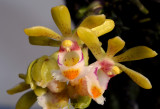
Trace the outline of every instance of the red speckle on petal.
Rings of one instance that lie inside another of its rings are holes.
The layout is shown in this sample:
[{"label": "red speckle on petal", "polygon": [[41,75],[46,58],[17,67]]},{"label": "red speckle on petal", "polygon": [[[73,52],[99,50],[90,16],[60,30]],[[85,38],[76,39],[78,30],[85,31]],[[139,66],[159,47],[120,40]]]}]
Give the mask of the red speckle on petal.
[{"label": "red speckle on petal", "polygon": [[71,48],[71,51],[75,50],[79,50],[80,48],[77,42],[75,41],[73,41],[73,44]]},{"label": "red speckle on petal", "polygon": [[104,60],[100,62],[101,67],[102,71],[106,73],[106,75],[109,71],[110,73],[114,64],[112,61],[108,60]]},{"label": "red speckle on petal", "polygon": [[[81,49],[80,48],[80,47],[76,41],[72,41],[73,43],[71,47],[70,46],[70,51],[73,51]],[[66,52],[66,48],[65,48],[62,46],[60,46],[59,52]]]}]

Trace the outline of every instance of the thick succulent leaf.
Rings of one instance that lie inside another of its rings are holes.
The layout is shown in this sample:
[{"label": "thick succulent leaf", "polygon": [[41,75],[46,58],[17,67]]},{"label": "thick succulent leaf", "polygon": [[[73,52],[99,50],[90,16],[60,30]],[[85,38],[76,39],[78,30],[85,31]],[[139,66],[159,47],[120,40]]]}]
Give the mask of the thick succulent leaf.
[{"label": "thick succulent leaf", "polygon": [[98,37],[107,33],[111,31],[112,31],[115,26],[115,25],[114,21],[110,19],[106,19],[104,23],[96,27],[92,28],[92,30],[96,35]]},{"label": "thick succulent leaf", "polygon": [[86,67],[88,65],[89,57],[88,53],[88,49],[89,48],[85,47],[83,48],[82,49],[83,54],[85,63]]},{"label": "thick succulent leaf", "polygon": [[71,103],[74,108],[79,109],[83,109],[87,108],[90,104],[92,99],[88,96],[80,96],[76,99],[71,99]]},{"label": "thick succulent leaf", "polygon": [[101,47],[100,41],[99,40],[91,30],[83,27],[79,27],[77,30],[77,33],[79,37],[87,46],[91,51],[97,60],[98,60],[104,57],[105,53],[103,49]]},{"label": "thick succulent leaf", "polygon": [[46,92],[47,94],[47,89],[46,88],[36,87],[38,88],[34,89],[34,92],[37,96],[41,96],[45,94]]},{"label": "thick succulent leaf", "polygon": [[59,47],[61,43],[61,41],[57,41],[53,40],[50,38],[42,36],[38,37],[34,37],[30,36],[29,39],[30,44],[35,45],[48,46]]},{"label": "thick succulent leaf", "polygon": [[37,98],[37,97],[34,93],[33,91],[30,91],[26,93],[22,96],[21,97],[18,101],[16,105],[16,109],[30,109],[31,106],[36,102]]},{"label": "thick succulent leaf", "polygon": [[85,27],[90,29],[98,26],[104,23],[105,19],[105,15],[101,14],[103,15],[93,15],[89,16],[83,20],[81,24],[80,25],[80,26]]},{"label": "thick succulent leaf", "polygon": [[27,75],[25,81],[27,84],[30,84],[31,89],[35,89],[36,87],[36,86],[32,78],[31,71],[34,64],[36,63],[37,59],[32,62],[31,63],[28,68],[27,73]]},{"label": "thick succulent leaf", "polygon": [[24,91],[30,88],[30,85],[29,85],[24,82],[22,82],[12,88],[8,90],[7,89],[7,93],[11,95],[14,94]]},{"label": "thick succulent leaf", "polygon": [[70,14],[67,7],[63,5],[61,5],[59,6],[54,7],[51,9],[51,13],[54,21],[63,35],[63,36],[67,36],[71,34],[72,33],[71,30],[71,21]]},{"label": "thick succulent leaf", "polygon": [[122,62],[129,61],[138,60],[142,59],[155,57],[157,54],[156,52],[149,48],[145,46],[138,46],[136,47],[130,48],[130,49],[123,53],[117,56],[113,57],[113,60],[117,62]]},{"label": "thick succulent leaf", "polygon": [[118,37],[115,37],[111,39],[108,40],[108,46],[106,55],[110,57],[112,57],[122,49],[123,49],[123,48],[125,44],[125,43],[121,38],[117,36]]},{"label": "thick succulent leaf", "polygon": [[150,82],[146,77],[139,73],[124,66],[124,65],[117,63],[115,64],[130,77],[134,82],[140,86],[145,89],[151,89],[152,87],[151,83]]},{"label": "thick succulent leaf", "polygon": [[57,40],[61,40],[61,36],[52,30],[46,27],[40,26],[35,26],[33,27],[24,29],[25,34],[29,36],[36,37],[46,37],[51,38]]}]

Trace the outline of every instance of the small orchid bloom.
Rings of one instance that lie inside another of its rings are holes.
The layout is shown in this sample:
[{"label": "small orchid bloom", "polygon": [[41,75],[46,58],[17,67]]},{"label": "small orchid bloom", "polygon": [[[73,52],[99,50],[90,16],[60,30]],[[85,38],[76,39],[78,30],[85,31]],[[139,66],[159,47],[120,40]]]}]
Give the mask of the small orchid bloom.
[{"label": "small orchid bloom", "polygon": [[[47,101],[44,105],[40,105],[44,108],[46,107],[48,102],[50,102],[51,101],[47,99],[47,94],[52,93],[62,94],[61,93],[64,89],[65,91],[65,82],[69,81],[71,85],[71,87],[75,85],[72,84],[76,84],[76,85],[77,89],[81,87],[81,89],[86,88],[83,92],[85,92],[83,94],[80,92],[76,92],[80,95],[82,95],[89,96],[88,92],[86,87],[88,84],[84,85],[83,83],[87,83],[86,80],[87,77],[84,77],[84,75],[88,75],[89,77],[90,73],[88,72],[92,72],[96,74],[98,70],[98,67],[94,66],[85,66],[88,65],[88,49],[84,48],[83,47],[84,43],[81,41],[77,35],[77,32],[72,33],[71,28],[71,22],[70,15],[68,10],[65,6],[61,5],[62,6],[57,6],[52,8],[51,11],[53,19],[55,22],[60,31],[61,31],[62,35],[60,35],[52,30],[46,27],[41,26],[37,26],[25,29],[24,31],[29,37],[29,42],[34,45],[51,46],[56,47],[60,47],[59,52],[54,54],[50,57],[48,58],[53,58],[57,60],[57,64],[56,64],[54,63],[52,71],[53,80],[49,80],[41,81],[44,79],[40,76],[37,75],[39,75],[38,70],[35,70],[36,72],[29,72],[26,80],[27,84],[30,84],[31,88],[36,92],[37,88],[36,88],[38,84],[38,87],[47,88],[50,92],[45,94],[45,93],[41,94],[37,93],[36,95],[39,96],[38,102],[39,100],[40,102],[42,98]],[[85,27],[93,30],[97,37],[101,35],[111,31],[114,27],[114,23],[113,20],[107,19],[106,20],[104,15],[92,15],[85,18],[79,26],[80,27]],[[41,61],[34,61],[33,64],[35,66],[39,66]],[[45,65],[43,69],[41,72],[47,72],[46,69],[45,71],[46,67]],[[79,83],[83,78],[84,82]],[[95,83],[99,85],[98,81]],[[91,100],[87,98],[88,102],[89,101]],[[102,31],[101,28],[105,28]],[[57,65],[58,65],[59,69],[57,69]],[[50,68],[48,71],[51,72]],[[96,96],[97,97],[95,92],[94,96]],[[75,83],[78,81],[78,84]],[[35,69],[39,68],[35,67]],[[58,87],[60,88],[56,88],[56,86]],[[32,69],[32,67],[29,68]],[[95,81],[90,81],[93,82]],[[93,89],[94,90],[97,88]],[[34,67],[33,70],[34,71]]]},{"label": "small orchid bloom", "polygon": [[60,70],[56,71],[58,72],[54,71],[53,75],[56,80],[63,81],[71,81],[82,76],[84,71],[84,59],[83,54],[81,49],[76,41],[68,40],[64,40],[61,45],[59,50],[58,57],[57,61],[60,68]]},{"label": "small orchid bloom", "polygon": [[[84,70],[84,57],[81,48],[79,47],[83,45],[83,44],[79,39],[76,34],[76,32],[72,34],[71,29],[71,22],[70,15],[68,10],[65,6],[61,5],[62,6],[53,7],[51,10],[52,15],[53,19],[58,27],[62,34],[62,36],[60,35],[48,28],[40,26],[33,27],[25,29],[24,31],[29,37],[30,43],[34,45],[41,45],[56,46],[60,46],[59,52],[58,55],[58,64],[60,68],[61,69],[57,71],[53,71],[53,75],[56,80],[63,81],[72,81],[72,80],[80,78],[85,73]],[[88,16],[80,25],[80,27],[86,27],[92,29],[98,36],[105,33],[110,32],[114,27],[114,23],[113,21],[109,19],[105,19],[105,16],[103,15],[91,15],[93,16]],[[107,27],[102,31],[100,31],[98,30],[100,25],[104,27],[105,26]],[[97,26],[97,30],[96,28]]]},{"label": "small orchid bloom", "polygon": [[[77,31],[77,33],[79,37],[87,46],[91,51],[97,60],[98,61],[94,63],[95,65],[93,66],[97,66],[99,70],[98,70],[97,74],[93,73],[90,73],[92,74],[86,76],[87,80],[88,90],[89,94],[92,95],[92,98],[96,100],[99,104],[103,104],[104,100],[102,96],[105,90],[107,89],[108,83],[110,79],[123,71],[135,82],[140,86],[146,89],[148,89],[152,88],[150,81],[145,77],[139,73],[126,67],[118,62],[123,62],[128,61],[139,60],[141,59],[154,57],[158,54],[156,52],[149,48],[144,46],[139,46],[132,48],[121,54],[117,56],[113,56],[117,53],[124,47],[125,43],[120,37],[116,37],[108,40],[108,48],[106,53],[104,53],[104,51],[101,47],[100,43],[95,33],[90,29],[83,27],[79,27]],[[96,97],[97,96],[98,96],[97,99],[95,99]]]},{"label": "small orchid bloom", "polygon": [[[61,6],[52,7],[51,12],[52,16],[55,23],[63,35],[61,35],[46,27],[41,26],[37,26],[25,29],[24,31],[29,37],[29,42],[34,45],[51,46],[56,47],[60,47],[59,50],[50,56],[43,56],[37,59],[30,64],[26,75],[20,75],[20,78],[24,79],[24,81],[13,88],[7,91],[10,94],[14,94],[31,88],[33,91],[28,92],[23,95],[19,100],[15,109],[19,109],[23,108],[27,109],[37,100],[40,106],[44,109],[67,109],[69,100],[71,100],[71,104],[76,108],[84,108],[88,107],[92,99],[96,101],[99,104],[103,105],[105,100],[103,94],[108,87],[108,83],[110,79],[123,71],[135,82],[140,86],[146,89],[152,88],[150,81],[145,77],[139,73],[135,71],[130,69],[119,63],[121,62],[144,59],[145,58],[150,58],[155,56],[158,54],[150,48],[143,46],[138,46],[130,49],[123,53],[119,55],[115,56],[119,51],[123,49],[125,43],[120,37],[116,37],[108,40],[108,48],[106,54],[101,45],[101,43],[98,39],[98,37],[109,32],[113,30],[114,26],[114,21],[110,19],[106,19],[104,15],[92,15],[85,18],[76,30],[72,33],[71,24],[71,20],[69,12],[66,6],[61,5]],[[88,64],[89,57],[88,56],[88,48],[89,48],[97,60],[97,61],[89,65]],[[20,103],[24,102],[24,106]]]}]

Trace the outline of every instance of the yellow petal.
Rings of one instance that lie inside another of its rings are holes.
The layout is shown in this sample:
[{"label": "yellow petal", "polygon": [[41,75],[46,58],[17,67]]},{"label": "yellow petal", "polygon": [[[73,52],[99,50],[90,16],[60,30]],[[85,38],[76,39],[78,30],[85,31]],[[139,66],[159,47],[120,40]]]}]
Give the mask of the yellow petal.
[{"label": "yellow petal", "polygon": [[146,77],[139,73],[124,66],[124,65],[117,63],[115,64],[130,77],[134,82],[140,86],[145,89],[151,89],[152,87],[151,83],[150,82]]},{"label": "yellow petal", "polygon": [[104,23],[105,19],[105,15],[101,14],[103,15],[93,15],[89,16],[83,20],[81,24],[80,25],[80,26],[85,27],[90,29],[98,26]]},{"label": "yellow petal", "polygon": [[71,30],[71,21],[70,14],[67,7],[63,5],[61,5],[59,6],[54,7],[51,9],[51,13],[54,21],[63,35],[63,36],[67,36],[71,34],[72,33]]},{"label": "yellow petal", "polygon": [[118,52],[122,49],[123,49],[123,48],[125,44],[125,43],[121,38],[117,36],[118,37],[115,37],[111,39],[108,40],[108,46],[106,55],[110,57],[112,57]]},{"label": "yellow petal", "polygon": [[35,26],[33,27],[24,29],[25,34],[29,36],[36,37],[48,37],[56,40],[60,40],[61,38],[61,36],[52,30],[48,28],[41,26]]},{"label": "yellow petal", "polygon": [[87,67],[89,58],[88,52],[88,48],[87,47],[83,47],[82,50],[84,58],[85,64]]},{"label": "yellow petal", "polygon": [[39,37],[34,37],[30,36],[29,39],[30,44],[35,45],[48,46],[59,47],[61,43],[61,41],[57,41],[53,40],[50,38],[41,36]]},{"label": "yellow petal", "polygon": [[138,46],[136,47],[130,48],[130,49],[123,53],[117,56],[113,57],[113,60],[117,62],[121,62],[130,61],[143,59],[148,58],[154,57],[158,54],[156,52],[149,48],[145,46]]},{"label": "yellow petal", "polygon": [[110,19],[106,19],[104,23],[103,24],[98,26],[94,28],[92,28],[92,31],[94,31],[97,37],[98,37],[111,31],[112,31],[115,26],[115,25],[114,21]]},{"label": "yellow petal", "polygon": [[99,40],[91,30],[83,27],[79,27],[77,30],[77,33],[79,37],[87,46],[91,51],[97,60],[98,60],[104,57],[105,53],[103,49],[101,47],[100,41]]},{"label": "yellow petal", "polygon": [[21,97],[18,101],[16,105],[16,109],[28,109],[36,102],[37,98],[33,91],[30,91],[26,93],[22,96]]}]

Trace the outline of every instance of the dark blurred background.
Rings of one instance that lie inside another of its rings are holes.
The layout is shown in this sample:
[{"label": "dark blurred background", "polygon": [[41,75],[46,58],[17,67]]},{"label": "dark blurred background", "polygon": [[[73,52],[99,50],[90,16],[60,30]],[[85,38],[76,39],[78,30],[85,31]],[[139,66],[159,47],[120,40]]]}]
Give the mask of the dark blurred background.
[{"label": "dark blurred background", "polygon": [[[70,11],[72,19],[74,22],[75,26],[78,26],[79,24],[86,16],[94,14],[105,14],[107,19],[113,19],[115,22],[115,27],[113,31],[105,35],[100,37],[100,40],[104,49],[106,50],[107,44],[108,39],[116,36],[120,36],[126,43],[125,47],[122,52],[132,47],[140,45],[144,45],[149,47],[156,51],[160,55],[160,49],[159,50],[160,44],[160,0],[66,0],[66,3]],[[159,55],[150,59],[146,59],[138,61],[127,62],[123,63],[128,67],[135,70],[139,72],[145,76],[151,81],[153,88],[149,90],[145,90],[137,85],[124,73],[121,74],[111,79],[109,83],[108,90],[104,94],[106,101],[103,107],[99,105],[93,101],[88,109],[160,109],[160,72],[159,68],[160,62],[160,57]],[[91,59],[90,57],[90,63],[96,61],[90,52]]]}]

